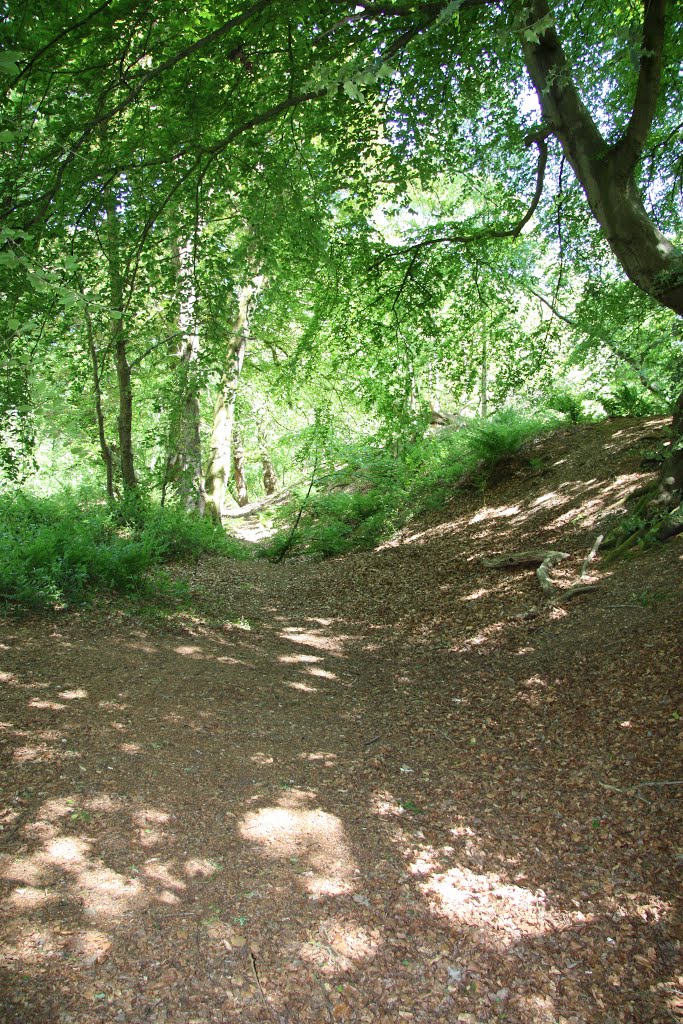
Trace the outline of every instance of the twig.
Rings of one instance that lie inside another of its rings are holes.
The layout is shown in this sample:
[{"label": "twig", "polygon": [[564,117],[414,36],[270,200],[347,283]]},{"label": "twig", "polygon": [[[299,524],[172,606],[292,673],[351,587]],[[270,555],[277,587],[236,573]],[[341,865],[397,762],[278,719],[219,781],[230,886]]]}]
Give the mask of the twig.
[{"label": "twig", "polygon": [[251,969],[257,986],[262,999],[269,1009],[275,1020],[279,1024],[278,1017],[273,1007],[267,998],[263,989],[259,976],[256,964],[256,960],[252,951],[250,949],[249,956]]},{"label": "twig", "polygon": [[652,802],[648,800],[643,796],[634,791],[636,787],[628,789],[623,788],[604,783],[598,780],[598,784],[603,788],[623,794],[631,796],[632,795],[646,804],[650,805]]},{"label": "twig", "polygon": [[675,780],[673,781],[664,780],[660,781],[648,781],[637,784],[634,788],[669,786],[678,786],[683,785],[683,780]]},{"label": "twig", "polygon": [[371,740],[367,741],[364,745],[364,749],[366,749],[381,739],[380,735],[373,737]]},{"label": "twig", "polygon": [[454,743],[454,739],[448,733],[441,729],[433,725],[431,728],[433,732],[439,733],[445,739],[450,743]]},{"label": "twig", "polygon": [[604,535],[600,533],[597,537],[587,556],[584,560],[580,575],[582,581],[585,577],[589,564],[593,561],[596,556],[600,546],[604,540]]}]

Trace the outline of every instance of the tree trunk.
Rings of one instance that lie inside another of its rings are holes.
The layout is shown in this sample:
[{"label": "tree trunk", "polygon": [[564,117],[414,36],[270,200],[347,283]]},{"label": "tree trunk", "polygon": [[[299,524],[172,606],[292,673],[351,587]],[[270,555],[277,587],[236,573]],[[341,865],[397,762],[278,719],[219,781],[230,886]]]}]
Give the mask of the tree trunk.
[{"label": "tree trunk", "polygon": [[670,454],[664,466],[663,475],[663,487],[668,489],[680,497],[683,490],[683,391],[678,397],[674,411],[672,426],[673,435]]},{"label": "tree trunk", "polygon": [[[110,499],[114,499],[114,481],[112,452],[106,438],[104,415],[102,407],[102,398],[99,363],[92,321],[87,305],[84,310],[88,347],[91,359],[96,420],[97,424],[100,454],[105,466],[107,495]],[[79,283],[80,290],[83,291],[83,285]]]},{"label": "tree trunk", "polygon": [[246,482],[245,465],[245,453],[241,435],[238,427],[234,426],[233,431],[233,450],[232,454],[233,462],[233,468],[237,500],[238,506],[243,507],[248,504],[249,500]]},{"label": "tree trunk", "polygon": [[221,523],[224,514],[228,492],[228,483],[231,467],[231,452],[236,394],[246,350],[250,306],[258,286],[254,284],[238,289],[238,311],[229,345],[226,369],[214,407],[210,455],[205,479],[206,511]]},{"label": "tree trunk", "polygon": [[271,461],[269,452],[268,433],[263,412],[260,408],[257,412],[257,423],[258,437],[262,468],[262,476],[265,493],[269,496],[277,492],[278,486],[277,476]]},{"label": "tree trunk", "polygon": [[173,263],[175,267],[178,304],[178,323],[181,339],[176,355],[179,361],[180,391],[179,407],[174,414],[171,427],[162,498],[164,498],[168,485],[172,484],[178,493],[183,507],[203,514],[206,501],[203,476],[200,429],[201,417],[199,401],[193,371],[193,367],[199,355],[199,338],[196,325],[196,294],[188,266],[190,253],[174,239],[171,246]]},{"label": "tree trunk", "polygon": [[[548,133],[556,136],[585,194],[593,215],[600,226],[617,260],[630,280],[659,303],[683,316],[683,251],[675,246],[661,233],[648,214],[636,184],[635,173],[648,137],[660,93],[667,0],[644,0],[641,54],[637,86],[630,118],[624,133],[616,143],[608,145],[581,99],[575,83],[572,69],[556,31],[554,19],[546,0],[532,0],[525,6],[522,27],[522,46],[525,62],[537,94]],[[679,496],[683,487],[683,435],[683,393],[677,399],[672,453],[663,475],[673,479]]]},{"label": "tree trunk", "polygon": [[649,132],[660,88],[666,0],[646,0],[643,30],[643,54],[633,112],[625,133],[616,144],[608,145],[581,99],[573,79],[572,70],[554,26],[554,20],[546,0],[534,0],[527,6],[524,30],[534,35],[534,40],[522,34],[524,59],[538,97],[545,123],[558,140],[586,196],[592,212],[623,270],[636,285],[661,303],[683,316],[683,253],[662,234],[648,215],[636,185],[634,174]]},{"label": "tree trunk", "polygon": [[105,203],[106,223],[107,258],[109,282],[110,324],[110,337],[116,368],[119,398],[118,429],[120,461],[124,492],[133,492],[137,488],[132,437],[133,407],[131,373],[127,355],[127,344],[124,321],[124,281],[120,256],[120,227],[116,192],[113,186],[107,190]]}]

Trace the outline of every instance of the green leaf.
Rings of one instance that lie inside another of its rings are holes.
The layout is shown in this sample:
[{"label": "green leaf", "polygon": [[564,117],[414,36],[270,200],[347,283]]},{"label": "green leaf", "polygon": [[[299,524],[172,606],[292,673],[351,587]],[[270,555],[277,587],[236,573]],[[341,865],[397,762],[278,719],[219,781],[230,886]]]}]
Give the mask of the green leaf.
[{"label": "green leaf", "polygon": [[0,74],[4,74],[12,77],[18,74],[20,70],[16,62],[22,56],[20,52],[16,51],[5,50],[0,53]]},{"label": "green leaf", "polygon": [[358,102],[364,102],[365,99],[361,91],[353,81],[348,80],[343,83],[343,88],[348,97]]}]

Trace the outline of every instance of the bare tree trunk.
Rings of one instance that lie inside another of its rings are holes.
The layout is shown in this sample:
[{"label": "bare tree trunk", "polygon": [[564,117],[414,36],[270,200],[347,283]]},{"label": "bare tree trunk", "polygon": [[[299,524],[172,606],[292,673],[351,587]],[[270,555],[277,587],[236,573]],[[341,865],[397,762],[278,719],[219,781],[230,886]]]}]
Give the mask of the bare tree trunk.
[{"label": "bare tree trunk", "polygon": [[166,465],[162,497],[163,502],[168,485],[172,484],[176,489],[185,508],[203,514],[206,501],[203,478],[200,428],[201,414],[193,372],[193,367],[199,355],[199,339],[196,323],[196,295],[189,265],[190,252],[174,239],[172,243],[172,257],[176,271],[176,281],[178,296],[178,323],[181,339],[176,355],[179,361],[179,372],[181,385],[179,407],[175,412],[171,426],[168,457]]},{"label": "bare tree trunk", "polygon": [[240,507],[247,505],[249,500],[246,482],[245,465],[245,453],[241,433],[238,427],[234,425],[233,430],[233,449],[232,453],[233,463],[233,469],[237,498],[237,502]]},{"label": "bare tree trunk", "polygon": [[262,408],[257,410],[257,427],[262,469],[262,476],[265,493],[269,496],[275,493],[278,488],[278,483],[277,476],[271,461],[269,452],[268,433]]},{"label": "bare tree trunk", "polygon": [[[84,310],[88,347],[91,360],[93,379],[94,400],[100,450],[100,454],[105,466],[107,495],[110,499],[114,499],[114,479],[112,451],[106,439],[105,423],[102,405],[102,398],[99,363],[92,321],[87,305]],[[79,287],[83,292],[83,287],[80,283]]]},{"label": "bare tree trunk", "polygon": [[231,452],[235,405],[238,383],[244,360],[249,322],[250,307],[259,285],[254,283],[238,290],[238,311],[228,349],[227,363],[220,390],[215,403],[209,460],[205,478],[206,511],[221,523],[225,509],[228,492],[228,483],[231,467]]},{"label": "bare tree trunk", "polygon": [[125,492],[136,491],[137,485],[132,438],[133,406],[131,372],[127,356],[127,343],[124,321],[124,279],[121,267],[119,215],[117,209],[117,198],[115,189],[112,185],[107,191],[105,201],[107,256],[109,283],[110,324],[109,328],[111,344],[114,353],[119,395],[118,430],[121,473]]},{"label": "bare tree trunk", "polygon": [[482,343],[480,386],[480,414],[483,419],[487,418],[488,414],[488,361],[487,338],[486,332],[484,332]]}]

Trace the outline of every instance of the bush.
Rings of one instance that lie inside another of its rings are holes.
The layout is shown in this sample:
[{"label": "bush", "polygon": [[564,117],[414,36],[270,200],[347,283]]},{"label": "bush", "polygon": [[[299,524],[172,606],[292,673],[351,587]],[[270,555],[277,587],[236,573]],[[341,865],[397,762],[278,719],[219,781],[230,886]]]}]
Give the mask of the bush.
[{"label": "bush", "polygon": [[610,416],[630,416],[667,415],[670,411],[666,402],[647,391],[639,385],[630,382],[622,381],[611,388],[601,399],[603,405]]},{"label": "bush", "polygon": [[535,416],[524,416],[514,410],[506,410],[489,419],[482,421],[476,421],[468,431],[469,439],[473,454],[488,467],[492,467],[499,461],[516,453],[526,441],[557,425],[560,418],[549,413]]},{"label": "bush", "polygon": [[566,416],[573,423],[580,423],[584,417],[584,398],[580,393],[568,386],[559,386],[545,394],[545,401],[549,407]]},{"label": "bush", "polygon": [[243,547],[210,522],[177,509],[164,509],[141,500],[113,506],[68,492],[47,499],[17,491],[0,498],[0,602],[34,607],[65,606],[85,601],[92,593],[99,591],[129,593],[154,588],[149,572],[165,562],[196,557],[209,551],[232,556],[244,556]]}]

